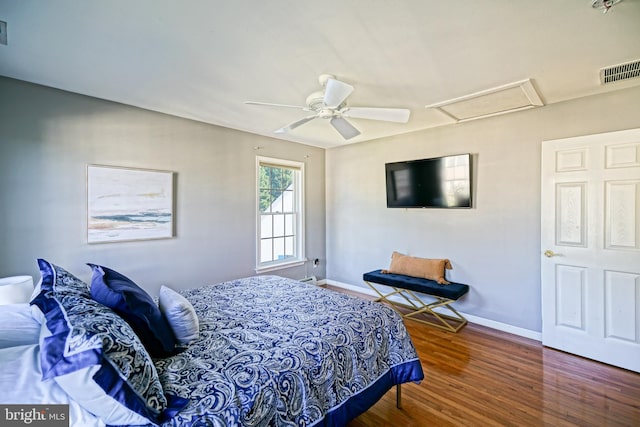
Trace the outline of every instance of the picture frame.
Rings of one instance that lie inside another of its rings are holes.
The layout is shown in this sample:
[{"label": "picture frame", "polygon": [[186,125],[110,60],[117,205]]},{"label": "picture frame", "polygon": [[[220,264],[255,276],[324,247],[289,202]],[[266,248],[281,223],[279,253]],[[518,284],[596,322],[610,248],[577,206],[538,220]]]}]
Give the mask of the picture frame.
[{"label": "picture frame", "polygon": [[89,244],[143,240],[165,239],[174,237],[174,172],[168,171],[97,165],[87,165],[87,240]]}]

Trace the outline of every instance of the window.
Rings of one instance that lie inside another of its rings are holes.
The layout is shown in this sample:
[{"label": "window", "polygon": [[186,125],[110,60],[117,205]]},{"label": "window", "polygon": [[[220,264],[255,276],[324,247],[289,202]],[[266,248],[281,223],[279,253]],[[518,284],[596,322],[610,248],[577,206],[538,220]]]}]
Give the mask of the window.
[{"label": "window", "polygon": [[257,157],[257,164],[257,272],[262,272],[304,263],[304,246],[303,183],[304,163]]}]

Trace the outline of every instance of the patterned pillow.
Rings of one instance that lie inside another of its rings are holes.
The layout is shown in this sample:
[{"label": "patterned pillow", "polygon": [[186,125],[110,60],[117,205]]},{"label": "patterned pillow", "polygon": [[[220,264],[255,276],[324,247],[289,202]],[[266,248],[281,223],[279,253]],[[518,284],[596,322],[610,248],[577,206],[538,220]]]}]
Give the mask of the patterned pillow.
[{"label": "patterned pillow", "polygon": [[106,267],[93,264],[87,264],[92,268],[93,274],[91,284],[91,295],[94,300],[112,309],[126,321],[133,329],[151,356],[155,358],[167,357],[174,354],[176,341],[170,326],[153,299],[141,288],[127,277],[116,271]]},{"label": "patterned pillow", "polygon": [[62,268],[43,260],[38,260],[42,276],[41,292],[31,301],[44,313],[45,321],[41,338],[41,360],[43,379],[54,378],[64,390],[89,411],[100,417],[107,425],[119,425],[159,423],[172,417],[188,402],[184,399],[174,396],[165,396],[154,365],[148,353],[129,325],[110,309],[91,299],[88,286]]}]

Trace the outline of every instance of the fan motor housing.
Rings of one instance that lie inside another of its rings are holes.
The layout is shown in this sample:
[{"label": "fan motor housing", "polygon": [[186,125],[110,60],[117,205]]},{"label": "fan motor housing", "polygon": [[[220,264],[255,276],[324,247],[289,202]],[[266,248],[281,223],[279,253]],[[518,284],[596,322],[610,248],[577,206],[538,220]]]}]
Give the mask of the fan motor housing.
[{"label": "fan motor housing", "polygon": [[317,91],[308,96],[306,100],[306,103],[309,108],[314,111],[319,111],[325,107],[324,100],[324,92],[320,91]]}]

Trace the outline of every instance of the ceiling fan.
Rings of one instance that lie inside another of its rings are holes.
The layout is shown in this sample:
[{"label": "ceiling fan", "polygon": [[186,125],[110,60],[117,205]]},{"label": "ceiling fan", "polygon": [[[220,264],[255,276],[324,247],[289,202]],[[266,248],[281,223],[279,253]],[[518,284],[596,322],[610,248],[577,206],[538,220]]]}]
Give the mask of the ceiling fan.
[{"label": "ceiling fan", "polygon": [[336,79],[334,75],[324,74],[319,77],[319,81],[323,89],[308,96],[306,100],[306,106],[300,106],[252,101],[245,101],[245,104],[277,107],[294,108],[313,113],[305,117],[276,130],[275,133],[286,133],[312,120],[319,118],[328,120],[332,126],[344,139],[348,140],[359,135],[360,131],[349,122],[346,118],[364,119],[404,123],[408,121],[410,114],[410,109],[363,107],[350,107],[346,105],[346,100],[353,91],[355,87]]},{"label": "ceiling fan", "polygon": [[603,9],[603,13],[607,13],[611,7],[623,0],[593,0],[592,3],[592,7],[595,8],[601,8]]}]

